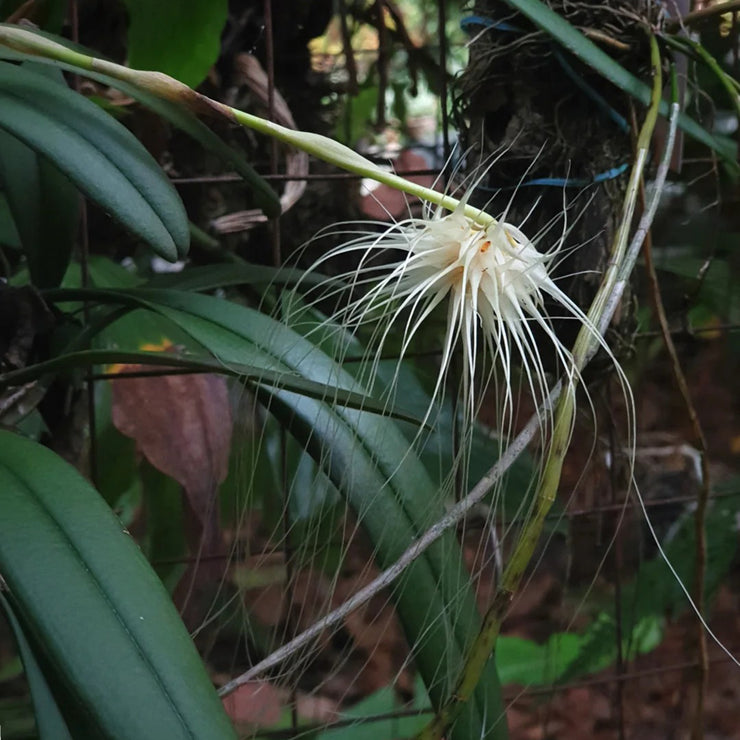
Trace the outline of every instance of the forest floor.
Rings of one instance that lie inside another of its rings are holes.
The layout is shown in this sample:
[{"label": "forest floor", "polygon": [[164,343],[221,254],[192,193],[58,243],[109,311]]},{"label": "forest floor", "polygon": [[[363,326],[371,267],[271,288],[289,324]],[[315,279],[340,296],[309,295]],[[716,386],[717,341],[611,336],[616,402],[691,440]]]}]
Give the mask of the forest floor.
[{"label": "forest floor", "polygon": [[[688,739],[696,702],[697,649],[697,618],[685,608],[677,618],[668,617],[660,644],[647,654],[631,656],[621,664],[558,686],[506,686],[507,716],[512,740],[679,740]],[[568,543],[553,541],[515,602],[504,626],[504,634],[543,643],[553,632],[582,628],[589,622],[589,605],[596,599],[614,599],[614,584],[627,582],[640,565],[645,535],[640,512],[612,488],[608,469],[592,455],[587,428],[577,435],[564,472],[562,491],[577,490],[566,504],[572,530]],[[349,617],[338,632],[321,640],[309,665],[297,678],[298,690],[293,695],[301,722],[332,723],[347,717],[347,710],[394,684],[398,706],[414,695],[414,676],[406,661],[407,650],[400,627],[385,593]],[[657,507],[653,510],[674,517],[685,511],[698,488],[691,448],[692,436],[685,409],[674,387],[668,363],[652,359],[651,369],[636,386],[639,449],[664,451],[638,460],[638,476],[646,499],[685,499],[672,507]],[[734,362],[726,336],[718,336],[683,349],[686,376],[707,438],[713,483],[727,481],[740,470],[740,398],[734,378]],[[341,576],[332,583],[326,576],[309,571],[298,573],[294,582],[291,631],[306,628],[330,606],[337,606],[378,574],[368,563],[369,551],[359,537],[351,544]],[[708,637],[709,672],[703,714],[705,740],[740,740],[740,668]],[[258,681],[231,698],[227,706],[246,732],[275,723],[292,697],[289,691]],[[740,561],[738,556],[712,601],[709,621],[717,638],[733,655],[740,655]],[[477,596],[482,610],[490,603],[494,587],[491,567],[478,567],[489,555],[482,530],[467,529],[463,546],[468,564],[476,574]],[[254,616],[278,631],[287,628],[285,594],[280,585],[269,585],[255,591],[250,607]],[[385,740],[388,725],[377,726],[374,737]]]}]

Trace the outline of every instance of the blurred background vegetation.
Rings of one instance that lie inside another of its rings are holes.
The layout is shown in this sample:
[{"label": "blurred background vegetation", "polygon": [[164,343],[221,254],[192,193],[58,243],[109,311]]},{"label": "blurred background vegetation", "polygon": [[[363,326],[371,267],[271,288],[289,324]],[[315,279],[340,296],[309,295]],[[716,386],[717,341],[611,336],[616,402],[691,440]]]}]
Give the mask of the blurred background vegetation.
[{"label": "blurred background vegetation", "polygon": [[[136,135],[175,187],[190,220],[191,251],[168,262],[136,230],[38,154],[33,183],[19,175],[18,134],[0,125],[0,424],[42,443],[85,474],[142,548],[194,637],[212,681],[221,687],[347,599],[379,572],[381,544],[330,471],[330,452],[307,452],[314,438],[278,394],[216,374],[153,373],[143,352],[217,359],[244,316],[216,328],[206,309],[186,308],[163,292],[201,293],[237,307],[281,314],[281,286],[342,236],[335,231],[303,247],[317,232],[342,221],[401,219],[420,207],[386,186],[361,181],[215,118],[208,122],[220,145],[106,80],[67,74],[66,83]],[[633,386],[638,424],[635,477],[670,572],[630,488],[624,402],[604,362],[587,377],[595,411],[580,418],[542,547],[504,626],[495,656],[512,738],[687,737],[737,738],[740,674],[711,639],[706,646],[680,582],[693,594],[701,571],[704,615],[721,642],[736,656],[739,648],[737,526],[740,509],[740,394],[740,224],[737,149],[740,3],[545,2],[639,80],[650,83],[647,25],[658,31],[665,59],[676,63],[684,109],[717,144],[715,151],[685,133],[680,136],[649,242],[609,339]],[[0,1],[0,20],[29,23],[133,68],[161,70],[212,97],[294,128],[326,134],[420,182],[453,190],[472,176],[471,200],[517,224],[528,219],[527,233],[560,236],[563,202],[581,216],[569,228],[560,277],[582,307],[592,299],[618,219],[642,104],[518,9],[539,3],[436,0],[157,0]],[[244,737],[409,738],[430,718],[430,702],[390,595],[382,593],[288,663],[246,684],[224,700],[228,715]],[[527,506],[534,463],[525,453],[501,486],[502,505],[486,499],[458,529],[457,538],[481,611],[490,603],[509,540]],[[4,738],[38,737],[29,686],[9,622],[0,624],[0,725]],[[423,413],[444,321],[421,337],[416,357],[396,380],[402,412]],[[449,403],[419,457],[427,479],[439,486],[452,466],[456,409]],[[425,525],[490,468],[493,401],[476,429],[468,479],[422,516]],[[98,313],[105,301],[75,289],[105,289],[132,296],[140,288],[164,291],[123,316]],[[284,209],[279,219],[266,217],[257,178],[270,184]],[[656,136],[652,170],[660,155],[666,126]],[[112,353],[98,358],[71,356],[81,349]],[[400,441],[414,436],[408,425],[396,423]],[[63,358],[53,373],[40,363]]]}]

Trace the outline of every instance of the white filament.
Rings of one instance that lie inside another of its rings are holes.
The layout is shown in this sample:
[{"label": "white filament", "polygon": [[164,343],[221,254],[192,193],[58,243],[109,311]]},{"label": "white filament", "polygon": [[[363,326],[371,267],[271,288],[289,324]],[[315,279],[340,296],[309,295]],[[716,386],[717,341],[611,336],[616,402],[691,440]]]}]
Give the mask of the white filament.
[{"label": "white filament", "polygon": [[[358,267],[344,276],[350,298],[334,312],[332,320],[353,331],[365,325],[371,326],[369,373],[373,377],[394,328],[400,329],[399,365],[430,315],[446,301],[447,317],[439,369],[426,422],[432,406],[441,397],[450,366],[459,348],[462,359],[462,390],[464,419],[473,420],[486,388],[485,380],[478,388],[476,382],[483,358],[488,359],[488,379],[495,364],[501,375],[500,432],[507,437],[514,408],[514,365],[520,364],[530,392],[538,404],[544,402],[551,390],[533,328],[535,324],[542,330],[539,335],[549,341],[566,374],[572,377],[574,370],[570,352],[558,339],[544,310],[544,298],[549,295],[563,310],[563,314],[588,325],[588,319],[556,284],[549,273],[559,247],[542,254],[519,228],[501,221],[482,226],[464,214],[464,202],[451,214],[439,208],[426,218],[411,218],[389,226],[384,224],[382,233],[364,233],[329,251],[312,267],[319,270],[325,262],[347,254],[360,256]],[[378,258],[396,258],[388,264],[378,264]],[[333,288],[321,297],[338,292]],[[543,419],[543,430],[549,419]]]}]

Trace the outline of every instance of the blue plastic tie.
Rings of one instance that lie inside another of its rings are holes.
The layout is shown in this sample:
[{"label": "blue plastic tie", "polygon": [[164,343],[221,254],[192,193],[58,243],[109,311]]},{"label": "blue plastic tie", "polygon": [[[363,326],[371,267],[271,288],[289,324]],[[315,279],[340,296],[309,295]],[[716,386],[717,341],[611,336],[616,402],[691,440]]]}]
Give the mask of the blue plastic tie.
[{"label": "blue plastic tie", "polygon": [[589,97],[625,132],[629,132],[629,126],[625,118],[621,115],[609,105],[603,96],[587,83],[583,79],[573,68],[566,59],[557,49],[553,49],[554,55],[569,78]]},{"label": "blue plastic tie", "polygon": [[[553,49],[554,55],[563,70],[575,85],[604,111],[609,118],[624,132],[629,132],[629,126],[625,118],[610,106],[604,97],[592,87],[577,73],[559,50]],[[625,172],[628,166],[626,163],[596,175],[592,178],[538,178],[522,183],[516,187],[537,186],[570,187],[583,187],[615,178]],[[471,27],[476,26],[507,32],[524,33],[522,29],[505,22],[478,15],[471,15],[460,20],[460,28],[468,33],[472,32]],[[497,188],[481,187],[481,189],[490,191],[510,188]]]},{"label": "blue plastic tie", "polygon": [[[624,173],[629,165],[625,163],[621,165],[613,168],[589,178],[539,178],[527,181],[515,187],[538,186],[575,187],[584,187],[606,181],[617,177]],[[495,188],[485,188],[488,189],[495,190]]]},{"label": "blue plastic tie", "polygon": [[468,33],[472,33],[470,27],[475,26],[481,26],[485,28],[490,28],[506,32],[523,33],[523,30],[513,25],[503,21],[494,21],[493,19],[477,15],[472,15],[461,19],[460,24],[461,29]]}]

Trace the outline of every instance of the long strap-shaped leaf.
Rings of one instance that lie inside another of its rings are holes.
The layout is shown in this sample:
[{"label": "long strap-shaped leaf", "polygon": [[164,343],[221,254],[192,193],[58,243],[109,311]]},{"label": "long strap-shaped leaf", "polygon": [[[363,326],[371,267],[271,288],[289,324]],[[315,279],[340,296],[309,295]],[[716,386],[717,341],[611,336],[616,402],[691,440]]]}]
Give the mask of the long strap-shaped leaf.
[{"label": "long strap-shaped leaf", "polygon": [[133,233],[144,240],[161,256],[173,261],[186,253],[189,245],[189,230],[184,207],[176,192],[156,163],[134,136],[126,128],[81,95],[55,83],[46,76],[12,64],[0,62],[0,127],[50,159],[63,172],[89,197],[113,215]]},{"label": "long strap-shaped leaf", "polygon": [[4,612],[15,638],[16,645],[21,659],[33,702],[37,729],[41,738],[54,738],[60,740],[66,740],[71,739],[70,731],[61,713],[44,674],[8,599],[0,591],[0,607]]},{"label": "long strap-shaped leaf", "polygon": [[[373,542],[379,567],[389,566],[442,512],[442,504],[427,472],[391,419],[333,405],[331,397],[324,402],[283,390],[266,388],[263,392],[270,400],[271,407],[332,479],[362,523]],[[275,371],[298,374],[308,380],[363,393],[363,389],[335,363],[302,336],[256,311],[214,297],[164,290],[136,289],[110,292],[111,297],[134,298],[170,319],[226,364],[252,362],[259,353]],[[418,666],[435,705],[444,700],[453,675],[460,665],[472,635],[476,634],[481,622],[456,538],[451,533],[427,551],[410,568],[404,580],[392,594]],[[499,739],[507,736],[495,666],[491,660],[485,677],[452,733],[455,740],[467,740],[472,737]]]},{"label": "long strap-shaped leaf", "polygon": [[[85,76],[107,86],[113,87],[153,111],[196,140],[206,148],[231,165],[251,188],[260,207],[270,218],[280,215],[280,200],[272,188],[251,166],[240,152],[229,145],[187,109],[153,94],[136,86],[105,74],[86,70]],[[0,47],[0,59],[27,61],[50,66],[73,73],[80,73],[80,68],[57,60],[17,52],[6,47]],[[93,54],[92,50],[82,49],[85,53]],[[63,42],[61,38],[55,37],[56,41]]]},{"label": "long strap-shaped leaf", "polygon": [[[42,288],[56,287],[61,282],[69,263],[76,237],[79,211],[79,194],[74,184],[58,170],[47,157],[40,156],[15,137],[0,129],[0,178],[27,261],[33,284]],[[44,68],[44,75],[62,88],[66,88],[66,82],[60,69]],[[34,62],[34,66],[39,69],[38,63]]]},{"label": "long strap-shaped leaf", "polygon": [[[438,495],[424,468],[394,423],[377,415],[338,407],[286,391],[269,391],[275,402],[271,407],[327,473],[352,508],[373,542],[379,568],[389,567],[443,512]],[[454,665],[459,665],[479,618],[455,535],[449,534],[414,564],[394,591],[394,600],[417,664],[435,705],[449,690]],[[361,390],[354,380],[308,341],[283,326],[278,333],[268,317],[213,298],[142,290],[165,314],[226,363],[237,361],[243,340],[255,343],[287,368],[309,379],[335,382],[337,386]],[[469,711],[454,729],[454,738],[499,737],[504,732],[499,687],[493,662],[486,681],[482,682]]]},{"label": "long strap-shaped leaf", "polygon": [[85,717],[93,736],[125,740],[194,738],[219,740],[236,737],[192,642],[169,597],[144,556],[97,493],[80,474],[45,447],[6,431],[0,433],[0,570],[12,595],[15,614],[34,644],[44,647],[44,662],[64,686],[64,697],[73,704],[61,707],[63,712]]}]

